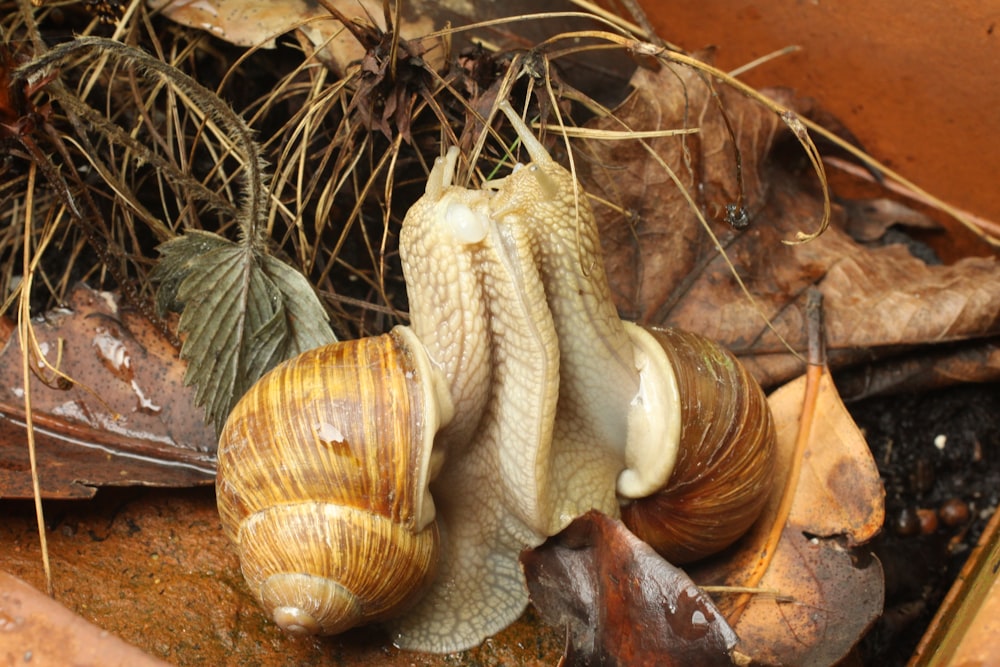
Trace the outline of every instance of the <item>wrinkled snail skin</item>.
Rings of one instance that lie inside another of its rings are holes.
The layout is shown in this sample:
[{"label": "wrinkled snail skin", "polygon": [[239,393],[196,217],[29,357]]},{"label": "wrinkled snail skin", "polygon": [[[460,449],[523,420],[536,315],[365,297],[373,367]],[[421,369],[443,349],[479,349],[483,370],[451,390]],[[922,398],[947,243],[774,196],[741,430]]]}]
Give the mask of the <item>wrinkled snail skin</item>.
[{"label": "wrinkled snail skin", "polygon": [[[446,532],[437,581],[411,612],[394,622],[396,644],[409,649],[448,651],[470,647],[514,621],[527,605],[527,592],[517,558],[522,549],[536,546],[590,508],[617,516],[620,498],[645,497],[667,484],[680,435],[680,404],[674,371],[655,336],[619,319],[610,295],[593,216],[582,189],[570,173],[554,161],[509,107],[503,107],[533,161],[476,192],[451,185],[457,156],[453,151],[434,167],[425,196],[404,218],[399,247],[410,298],[411,326],[427,347],[430,358],[446,371],[456,406],[466,403],[461,387],[481,387],[483,363],[447,365],[457,349],[466,353],[485,340],[486,398],[473,437],[447,438],[447,429],[436,440],[447,462],[431,488]],[[455,335],[457,312],[470,327]],[[461,300],[441,300],[447,294],[461,293]]]},{"label": "wrinkled snail skin", "polygon": [[[404,218],[399,245],[410,298],[411,327],[446,373],[456,406],[478,404],[462,394],[464,388],[486,389],[472,438],[442,432],[437,440],[447,462],[432,489],[447,534],[436,584],[411,612],[394,623],[396,643],[405,648],[452,650],[473,646],[519,617],[527,603],[526,588],[517,555],[562,529],[574,517],[592,508],[617,514],[616,479],[622,468],[629,402],[637,395],[639,382],[629,338],[610,301],[590,210],[574,178],[549,157],[522,123],[518,132],[530,140],[533,162],[475,192],[451,184],[455,160],[449,156],[436,166],[425,195]],[[447,365],[459,349],[467,358],[477,358],[482,340],[486,342],[484,362]]]},{"label": "wrinkled snail skin", "polygon": [[[475,191],[454,184],[459,154],[454,147],[434,164],[423,196],[407,213],[401,229],[400,252],[410,305],[410,324],[381,337],[331,345],[295,359],[266,376],[236,407],[219,443],[219,512],[239,547],[245,577],[272,617],[291,630],[336,632],[353,624],[388,618],[397,646],[429,652],[451,652],[473,647],[516,620],[529,600],[517,557],[592,508],[618,517],[663,553],[681,559],[704,556],[727,546],[749,526],[767,497],[774,430],[762,391],[728,352],[698,336],[643,328],[619,319],[611,299],[592,211],[578,182],[551,157],[507,103],[501,105],[533,161]],[[347,528],[364,511],[374,514],[372,533],[348,536]],[[313,539],[321,544],[272,555],[268,549]],[[276,450],[298,439],[306,439],[305,454],[278,454]],[[351,558],[365,562],[360,576],[340,571]],[[283,514],[303,533],[296,538],[280,523]],[[371,563],[375,551],[394,552],[382,566]],[[366,597],[391,590],[395,599],[383,604]],[[314,387],[304,375],[337,376]],[[288,583],[309,589],[297,597]],[[401,566],[410,549],[415,566]],[[401,567],[399,575],[380,570],[384,566]],[[311,466],[329,467],[314,479]]]},{"label": "wrinkled snail skin", "polygon": [[[558,341],[535,264],[522,258],[529,240],[520,230],[502,230],[490,216],[491,190],[474,191],[450,185],[437,190],[436,183],[451,183],[455,161],[446,158],[434,167],[425,196],[410,209],[402,225],[400,250],[410,303],[410,325],[427,347],[429,358],[445,371],[454,401],[472,432],[456,426],[441,431],[436,442],[447,462],[431,489],[446,533],[436,583],[411,612],[393,622],[394,642],[405,648],[440,651],[460,650],[477,644],[518,617],[526,605],[526,591],[517,556],[526,545],[539,543],[538,517],[550,514],[547,477],[558,388]],[[464,363],[448,364],[459,355]]]}]

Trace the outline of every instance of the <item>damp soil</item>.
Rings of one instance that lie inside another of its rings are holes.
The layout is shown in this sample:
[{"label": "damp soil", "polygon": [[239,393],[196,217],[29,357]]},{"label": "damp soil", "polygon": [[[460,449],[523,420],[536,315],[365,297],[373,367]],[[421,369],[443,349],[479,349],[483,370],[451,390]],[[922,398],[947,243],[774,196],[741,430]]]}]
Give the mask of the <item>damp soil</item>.
[{"label": "damp soil", "polygon": [[[555,665],[562,651],[561,632],[544,626],[533,612],[486,645],[457,661],[399,653],[385,640],[364,631],[322,641],[294,642],[263,621],[244,590],[233,551],[219,527],[212,489],[131,489],[102,489],[93,501],[47,503],[47,527],[58,599],[74,611],[145,650],[174,664],[296,664],[482,664]],[[886,484],[887,525],[872,545],[886,571],[886,611],[857,648],[861,665],[904,666],[1000,499],[1000,385],[966,385],[928,393],[871,399],[848,406],[867,438]],[[0,566],[42,588],[43,582],[31,503],[5,501],[1,535]]]},{"label": "damp soil", "polygon": [[848,406],[859,426],[863,429],[884,481],[886,492],[886,525],[872,545],[885,570],[886,594],[884,613],[859,647],[864,665],[905,665],[1000,500],[1000,384],[959,385],[927,393],[871,399]]}]

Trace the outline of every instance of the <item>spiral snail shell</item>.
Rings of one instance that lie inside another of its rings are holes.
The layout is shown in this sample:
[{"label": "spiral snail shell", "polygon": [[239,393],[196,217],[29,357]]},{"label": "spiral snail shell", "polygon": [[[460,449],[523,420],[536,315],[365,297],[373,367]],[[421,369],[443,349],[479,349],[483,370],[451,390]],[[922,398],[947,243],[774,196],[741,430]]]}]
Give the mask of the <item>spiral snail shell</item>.
[{"label": "spiral snail shell", "polygon": [[727,350],[702,336],[675,329],[649,329],[667,355],[676,373],[681,409],[681,434],[676,460],[666,485],[655,493],[623,504],[622,520],[630,530],[674,564],[684,564],[721,551],[733,543],[749,529],[767,502],[773,471],[775,432],[773,420],[764,394],[744,366]]},{"label": "spiral snail shell", "polygon": [[423,197],[408,212],[401,229],[400,248],[412,322],[384,336],[336,344],[305,353],[270,372],[236,406],[220,437],[218,492],[221,519],[238,547],[248,585],[277,623],[293,631],[334,633],[360,623],[389,618],[398,647],[446,653],[472,647],[518,618],[529,600],[517,557],[592,508],[617,517],[670,558],[683,562],[724,549],[749,527],[767,498],[775,430],[761,389],[728,351],[693,334],[644,328],[620,320],[611,299],[592,213],[578,182],[552,158],[506,102],[501,105],[533,161],[476,191],[453,184],[459,156],[454,147],[434,164]]},{"label": "spiral snail shell", "polygon": [[[277,367],[250,389],[224,428],[218,462],[217,501],[223,526],[238,546],[242,570],[249,585],[277,624],[296,634],[332,634],[400,612],[429,585],[437,566],[439,539],[428,483],[433,470],[433,437],[440,423],[449,419],[447,398],[434,385],[434,373],[407,329],[399,328],[386,335],[313,349]],[[294,456],[283,451],[285,443],[296,443]]]}]

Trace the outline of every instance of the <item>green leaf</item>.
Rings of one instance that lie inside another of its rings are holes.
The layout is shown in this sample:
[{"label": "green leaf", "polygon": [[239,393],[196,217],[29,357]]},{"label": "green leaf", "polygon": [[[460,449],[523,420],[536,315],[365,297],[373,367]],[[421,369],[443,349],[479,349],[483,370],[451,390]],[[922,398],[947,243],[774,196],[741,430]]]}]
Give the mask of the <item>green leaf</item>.
[{"label": "green leaf", "polygon": [[325,312],[314,291],[301,273],[273,257],[265,255],[248,244],[239,245],[209,232],[191,231],[160,246],[161,258],[151,278],[160,284],[157,299],[158,308],[181,310],[179,331],[186,335],[180,356],[189,363],[184,381],[196,387],[196,403],[205,407],[207,421],[211,421],[219,432],[233,406],[251,385],[277,363],[300,352],[335,341]]}]

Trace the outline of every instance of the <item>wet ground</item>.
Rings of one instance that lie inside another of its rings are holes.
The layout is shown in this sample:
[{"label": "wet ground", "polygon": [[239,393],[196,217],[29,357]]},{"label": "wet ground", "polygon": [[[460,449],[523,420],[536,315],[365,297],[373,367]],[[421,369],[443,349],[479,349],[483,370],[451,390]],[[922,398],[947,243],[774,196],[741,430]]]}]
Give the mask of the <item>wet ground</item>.
[{"label": "wet ground", "polygon": [[884,615],[863,643],[864,664],[904,665],[1000,500],[1000,385],[962,385],[919,395],[903,395],[869,400],[848,406],[866,436],[884,479],[886,490],[886,527],[873,545],[885,569],[886,602]]}]

